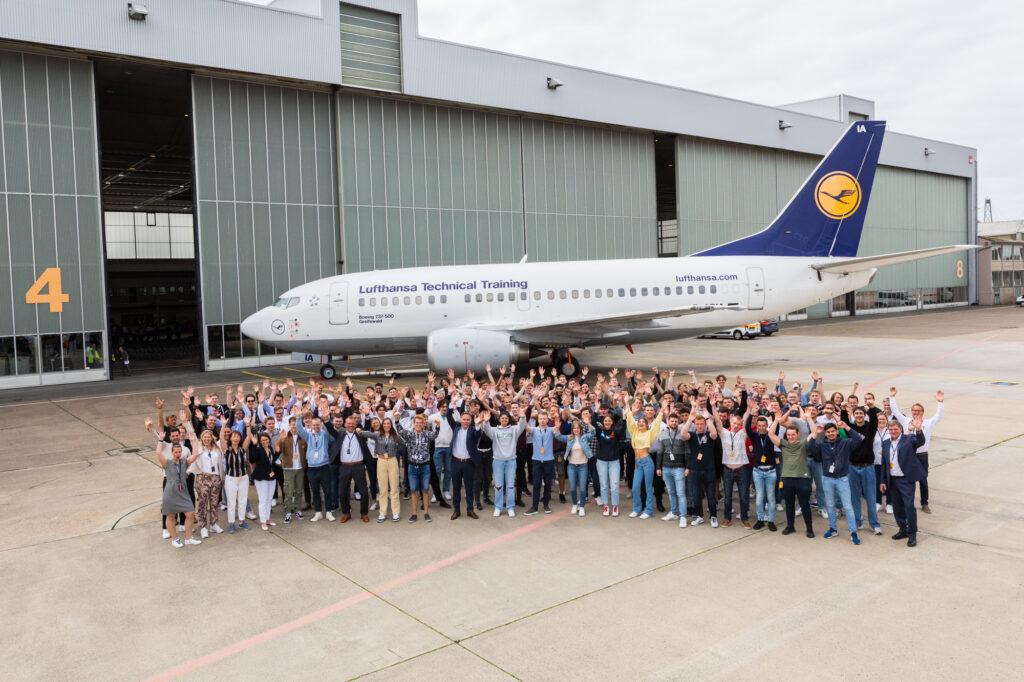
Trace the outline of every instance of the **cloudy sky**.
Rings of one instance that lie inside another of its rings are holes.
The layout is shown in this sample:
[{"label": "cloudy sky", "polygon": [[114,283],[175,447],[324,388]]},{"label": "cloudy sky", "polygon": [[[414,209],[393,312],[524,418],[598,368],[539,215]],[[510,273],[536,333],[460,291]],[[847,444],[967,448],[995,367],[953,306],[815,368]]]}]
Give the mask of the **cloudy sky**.
[{"label": "cloudy sky", "polygon": [[992,199],[995,220],[1024,219],[1024,11],[1014,3],[985,0],[828,3],[800,0],[701,2],[686,0],[419,0],[420,34],[765,104],[780,104],[844,93],[876,101],[876,116],[887,120],[891,130],[978,148],[979,163],[979,220],[985,197]]}]

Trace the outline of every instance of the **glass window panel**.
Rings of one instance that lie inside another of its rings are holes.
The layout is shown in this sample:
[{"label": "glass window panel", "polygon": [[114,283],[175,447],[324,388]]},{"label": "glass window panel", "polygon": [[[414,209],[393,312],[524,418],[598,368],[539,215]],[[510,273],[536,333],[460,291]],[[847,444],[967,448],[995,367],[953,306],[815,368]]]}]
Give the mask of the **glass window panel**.
[{"label": "glass window panel", "polygon": [[85,355],[84,336],[82,333],[62,334],[62,343],[64,364],[65,370],[80,370],[85,368]]},{"label": "glass window panel", "polygon": [[59,372],[63,370],[62,355],[61,338],[59,334],[45,334],[40,337],[41,355],[41,367],[43,372]]},{"label": "glass window panel", "polygon": [[387,306],[389,300],[386,296],[382,296],[380,300],[381,307],[382,306]]},{"label": "glass window panel", "polygon": [[103,338],[102,333],[96,332],[87,334],[87,339],[85,352],[86,366],[89,368],[102,368],[105,364],[105,356]]},{"label": "glass window panel", "polygon": [[715,294],[713,293],[717,293],[717,289],[716,285],[710,285],[710,293]]},{"label": "glass window panel", "polygon": [[700,294],[704,294],[706,289],[704,285],[700,285],[699,288],[699,292]]},{"label": "glass window panel", "polygon": [[447,303],[447,296],[445,295],[441,295],[440,298],[440,303],[444,304]]},{"label": "glass window panel", "polygon": [[409,296],[404,296],[403,299],[403,304],[409,306],[407,305],[411,305],[411,297]]},{"label": "glass window panel", "polygon": [[482,302],[483,298],[483,297],[482,293],[477,293],[475,296],[476,303],[477,302]]},{"label": "glass window panel", "polygon": [[587,299],[591,298],[591,292],[589,289],[585,289],[584,291],[583,289],[583,296],[586,300]]},{"label": "glass window panel", "polygon": [[416,295],[415,300],[416,305],[422,305],[423,300],[422,296],[417,296]]},{"label": "glass window panel", "polygon": [[14,350],[14,337],[0,337],[0,376],[8,376],[16,374],[16,362]]},{"label": "glass window panel", "polygon": [[521,293],[520,291],[520,300],[524,301],[528,300],[528,295],[526,291],[522,291]]},{"label": "glass window panel", "polygon": [[683,293],[683,287],[681,286],[676,286],[676,295],[682,295]]},{"label": "glass window panel", "polygon": [[399,298],[398,296],[394,296],[391,301],[393,306],[398,306],[399,304]]},{"label": "glass window panel", "polygon": [[428,298],[428,303],[431,304],[435,304],[435,300],[436,300],[434,295],[429,295]]},{"label": "glass window panel", "polygon": [[497,295],[497,300],[502,303],[505,299],[504,294],[504,292],[499,292]]},{"label": "glass window panel", "polygon": [[222,326],[217,325],[212,325],[207,327],[207,340],[209,356],[210,360],[220,359],[224,359],[224,343]]},{"label": "glass window panel", "polygon": [[369,305],[374,308],[377,304],[377,300],[374,296],[369,299]]},{"label": "glass window panel", "polygon": [[630,288],[629,292],[631,297],[635,297],[637,294],[637,289],[635,288]]},{"label": "glass window panel", "polygon": [[257,341],[248,337],[242,336],[241,341],[241,345],[243,357],[256,357],[259,353],[259,345]]},{"label": "glass window panel", "polygon": [[360,298],[358,301],[359,308],[360,307],[364,307],[365,305],[365,298]]},{"label": "glass window panel", "polygon": [[660,289],[657,287],[653,287],[652,290],[652,294],[656,296],[660,295]]},{"label": "glass window panel", "polygon": [[671,287],[666,286],[665,288],[664,286],[664,290],[663,294],[667,296],[671,294]]},{"label": "glass window panel", "polygon": [[470,294],[465,294],[465,302],[471,302],[472,298],[472,295]]},{"label": "glass window panel", "polygon": [[571,295],[573,299],[578,299],[579,297],[579,291],[577,290],[572,290]]},{"label": "glass window panel", "polygon": [[687,287],[687,293],[692,295],[694,292],[694,287],[691,285]]},{"label": "glass window panel", "polygon": [[598,289],[594,289],[594,294],[596,298],[601,298],[602,296],[602,290]]},{"label": "glass window panel", "polygon": [[488,302],[493,302],[494,300],[494,294],[490,292],[488,292],[486,296],[487,303]]},{"label": "glass window panel", "polygon": [[547,292],[547,296],[549,300],[553,300],[555,297],[555,293],[552,289]]},{"label": "glass window panel", "polygon": [[621,288],[619,288],[618,291],[618,296],[621,297],[625,297],[625,289]]},{"label": "glass window panel", "polygon": [[536,290],[533,294],[534,300],[538,300],[537,301],[541,300],[541,292]]},{"label": "glass window panel", "polygon": [[236,324],[232,325],[224,325],[224,350],[226,358],[237,358],[242,356],[242,340],[239,325]]},{"label": "glass window panel", "polygon": [[36,373],[40,371],[38,359],[38,341],[36,336],[17,336],[15,342],[15,348],[17,371],[19,375]]},{"label": "glass window panel", "polygon": [[559,293],[559,298],[561,299],[565,299],[567,298],[567,294],[566,290],[560,290]]}]

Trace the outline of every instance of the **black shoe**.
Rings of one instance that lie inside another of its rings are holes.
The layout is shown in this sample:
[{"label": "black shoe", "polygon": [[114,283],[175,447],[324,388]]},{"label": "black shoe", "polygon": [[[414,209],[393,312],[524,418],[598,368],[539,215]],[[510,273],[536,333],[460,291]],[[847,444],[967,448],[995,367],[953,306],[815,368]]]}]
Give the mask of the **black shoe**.
[{"label": "black shoe", "polygon": [[482,511],[483,509],[483,507],[478,501],[475,506],[477,510]]},{"label": "black shoe", "polygon": [[437,501],[439,502],[437,503],[439,507],[448,509],[451,508],[451,504],[450,504],[442,499],[442,500]]},{"label": "black shoe", "polygon": [[908,536],[906,532],[902,530],[900,530],[900,531],[893,535],[891,539],[896,540],[906,539]]},{"label": "black shoe", "polygon": [[564,493],[560,493],[559,496],[560,503],[565,504],[566,502],[566,497]]},{"label": "black shoe", "polygon": [[520,500],[516,500],[515,505],[515,506],[520,507],[525,507],[525,503]]},{"label": "black shoe", "polygon": [[907,546],[910,547],[915,547],[917,543],[915,538],[909,538],[907,542]]},{"label": "black shoe", "polygon": [[524,495],[530,495],[532,494],[529,488],[524,488],[522,492],[523,492]]},{"label": "black shoe", "polygon": [[755,530],[760,530],[760,529],[764,528],[765,524],[762,520],[758,520],[753,526],[754,531]]},{"label": "black shoe", "polygon": [[425,513],[424,516],[424,521],[428,523],[432,522],[432,518],[430,517],[429,513]]},{"label": "black shoe", "polygon": [[550,507],[546,505],[545,507],[544,505],[544,512],[545,514],[549,514],[553,512],[552,511]]},{"label": "black shoe", "polygon": [[792,526],[786,526],[782,531],[782,535],[787,535],[791,534],[796,531],[795,530]]},{"label": "black shoe", "polygon": [[768,530],[774,532],[777,530],[777,526],[772,522],[768,522],[767,524]]},{"label": "black shoe", "polygon": [[303,511],[296,511],[295,514],[300,520],[305,518],[302,512]]},{"label": "black shoe", "polygon": [[409,517],[408,521],[409,523],[413,523],[417,521],[418,519],[417,514],[413,514]]},{"label": "black shoe", "polygon": [[492,499],[484,497],[483,504],[487,506],[494,506],[494,503]]},{"label": "black shoe", "polygon": [[532,507],[526,511],[524,515],[535,515],[538,513],[538,509],[533,507]]},{"label": "black shoe", "polygon": [[658,512],[663,513],[665,512],[665,508],[663,503],[661,499],[660,498],[656,498],[656,507],[658,511]]},{"label": "black shoe", "polygon": [[814,538],[815,536],[813,530],[809,529],[806,532],[806,537],[810,538]]}]

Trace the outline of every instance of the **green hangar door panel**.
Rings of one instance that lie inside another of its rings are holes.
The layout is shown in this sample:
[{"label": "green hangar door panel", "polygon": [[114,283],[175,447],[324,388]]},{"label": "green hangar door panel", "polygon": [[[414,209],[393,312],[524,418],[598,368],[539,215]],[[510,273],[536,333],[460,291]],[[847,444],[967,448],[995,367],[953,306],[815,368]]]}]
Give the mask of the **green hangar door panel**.
[{"label": "green hangar door panel", "polygon": [[747,275],[749,291],[749,300],[748,307],[752,310],[758,310],[763,309],[765,300],[765,282],[762,268],[747,268]]},{"label": "green hangar door panel", "polygon": [[331,285],[330,296],[330,308],[329,315],[330,323],[336,325],[343,325],[349,323],[348,310],[348,282],[338,282]]}]

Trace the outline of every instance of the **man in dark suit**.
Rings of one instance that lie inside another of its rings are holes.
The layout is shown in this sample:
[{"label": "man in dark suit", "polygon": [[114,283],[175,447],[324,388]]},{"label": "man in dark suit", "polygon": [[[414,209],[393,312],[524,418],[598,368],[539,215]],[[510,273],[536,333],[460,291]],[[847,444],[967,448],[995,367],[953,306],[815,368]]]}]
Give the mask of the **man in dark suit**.
[{"label": "man in dark suit", "polygon": [[465,487],[467,516],[477,520],[473,498],[475,463],[481,458],[476,446],[481,433],[475,424],[472,415],[464,411],[460,416],[460,421],[456,422],[450,409],[445,417],[453,433],[451,445],[452,451],[452,499],[453,513],[450,519],[454,520],[460,517],[461,485]]},{"label": "man in dark suit", "polygon": [[[329,446],[329,462],[339,468],[338,486],[342,516],[339,522],[344,523],[351,519],[350,493],[353,480],[359,496],[361,521],[369,523],[369,496],[366,470],[372,458],[366,442],[366,436],[356,432],[357,419],[353,414],[344,419],[344,428],[340,429],[334,424],[326,423],[325,427],[334,439]],[[340,415],[336,415],[334,420],[340,420]]]},{"label": "man in dark suit", "polygon": [[898,420],[894,419],[889,421],[889,437],[882,441],[882,473],[883,479],[879,489],[884,494],[890,487],[895,518],[899,526],[899,532],[892,536],[895,541],[906,538],[908,547],[916,547],[917,521],[917,514],[914,502],[916,484],[925,477],[926,473],[916,453],[918,448],[924,444],[925,440],[921,418],[917,418],[908,425],[908,430],[905,434]]}]

